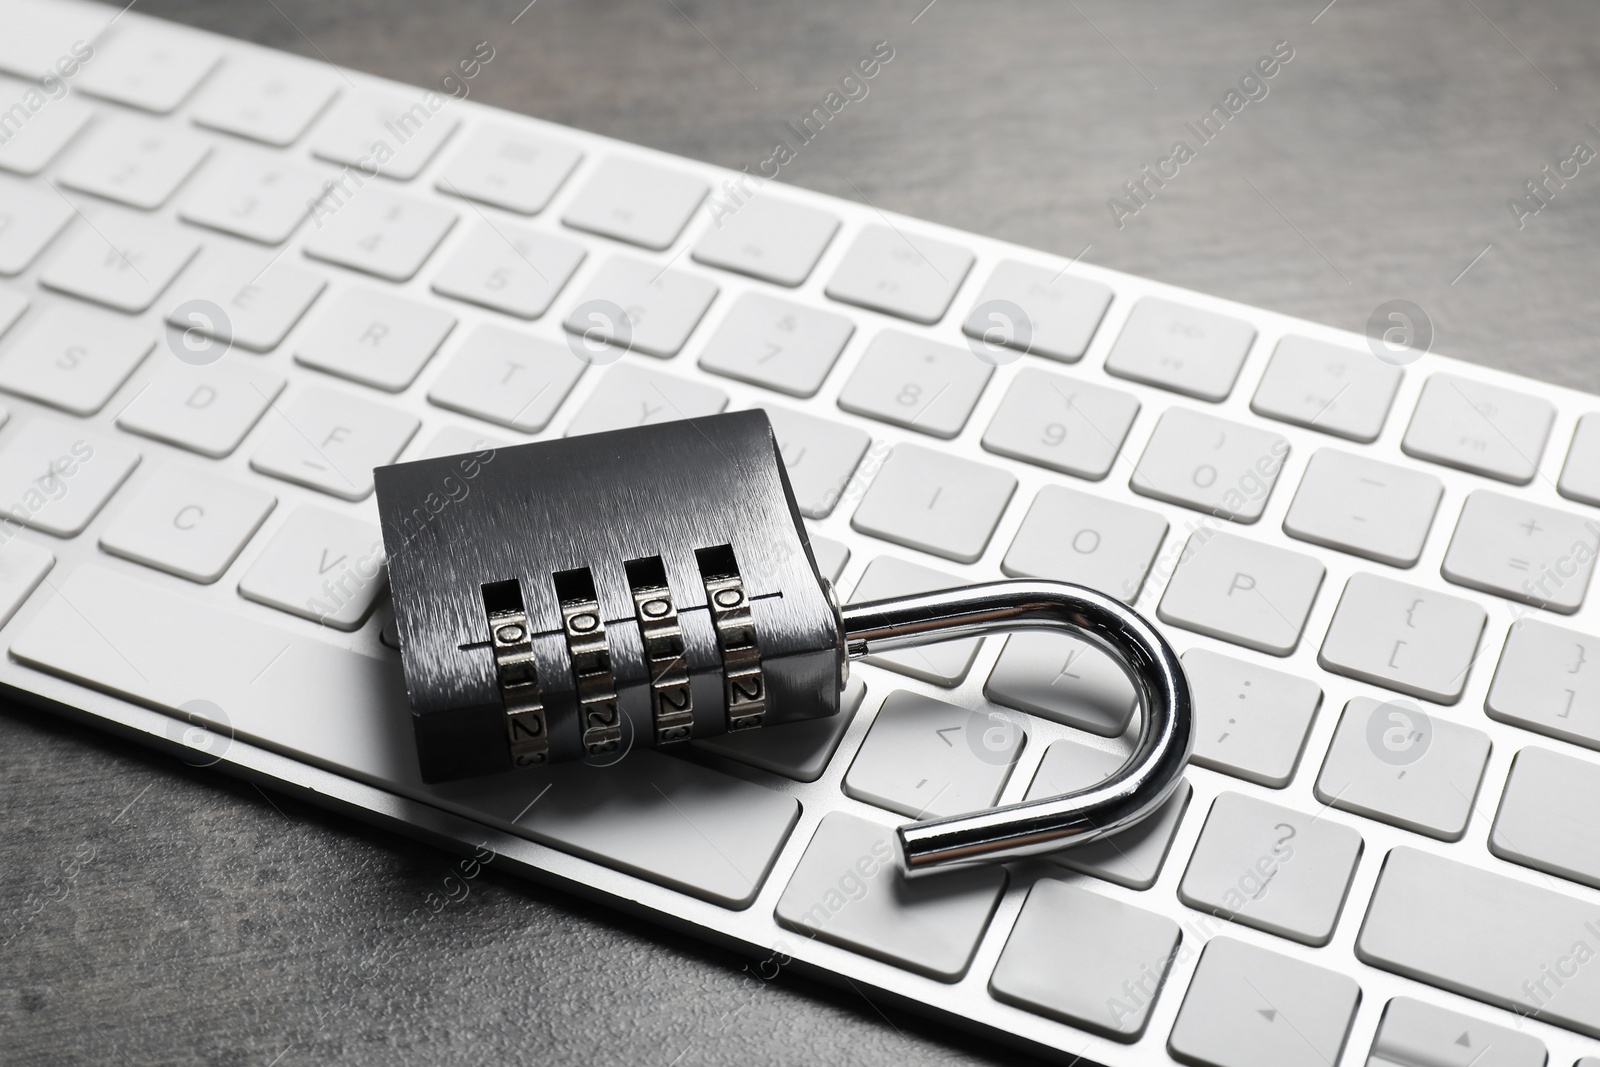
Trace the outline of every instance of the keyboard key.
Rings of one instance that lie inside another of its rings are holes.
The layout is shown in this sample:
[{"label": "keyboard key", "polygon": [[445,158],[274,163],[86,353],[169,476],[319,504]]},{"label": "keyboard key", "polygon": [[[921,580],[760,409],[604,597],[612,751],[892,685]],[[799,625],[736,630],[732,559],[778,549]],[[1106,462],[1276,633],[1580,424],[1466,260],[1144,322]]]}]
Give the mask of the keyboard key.
[{"label": "keyboard key", "polygon": [[178,212],[184,220],[268,245],[277,245],[287,240],[306,218],[325,190],[327,180],[317,171],[286,164],[275,155],[257,151],[234,151],[212,162],[183,201]]},{"label": "keyboard key", "polygon": [[1586,965],[1600,936],[1600,905],[1405,846],[1389,852],[1356,944],[1356,955],[1364,962],[1434,986],[1591,1036],[1600,1038],[1600,969]]},{"label": "keyboard key", "polygon": [[976,358],[969,351],[891,330],[884,330],[873,338],[838,397],[841,409],[944,439],[954,438],[966,423],[993,371],[993,366]]},{"label": "keyboard key", "polygon": [[840,356],[855,327],[847,318],[759,293],[747,293],[739,298],[702,350],[699,363],[704,370],[799,397],[813,397]]},{"label": "keyboard key", "polygon": [[1500,858],[1600,889],[1600,825],[1593,816],[1600,808],[1600,765],[1536,747],[1526,747],[1516,754],[1490,837],[1490,850]]},{"label": "keyboard key", "polygon": [[986,699],[1105,737],[1118,737],[1125,731],[1137,706],[1137,697],[1129,680],[1105,653],[1076,638],[1057,632],[1035,631],[1010,634],[983,690]]},{"label": "keyboard key", "polygon": [[[169,323],[184,330],[194,330],[256,352],[267,352],[277,347],[327,286],[324,277],[284,259],[230,245],[217,244],[206,248],[174,286],[167,298]],[[225,322],[198,309],[184,306],[197,299],[212,304],[222,311]]]},{"label": "keyboard key", "polygon": [[1136,599],[1169,527],[1165,519],[1156,513],[1059,486],[1047,485],[1039,491],[1000,566],[1006,575],[1071,582],[1099,590],[1131,604]]},{"label": "keyboard key", "polygon": [[1417,587],[1368,573],[1356,573],[1347,582],[1317,659],[1322,668],[1448,706],[1460,699],[1487,619],[1485,610],[1475,602]]},{"label": "keyboard key", "polygon": [[827,297],[928,325],[940,321],[975,260],[972,253],[964,248],[924,236],[907,234],[888,226],[869,225],[862,230],[825,287]]},{"label": "keyboard key", "polygon": [[[1579,418],[1557,486],[1561,496],[1583,503],[1600,506],[1600,414],[1590,413]],[[5,231],[0,228],[0,244],[4,241]]]},{"label": "keyboard key", "polygon": [[232,453],[285,386],[283,377],[245,364],[237,357],[202,366],[190,366],[171,360],[117,417],[117,424],[124,429],[214,458],[221,458]]},{"label": "keyboard key", "polygon": [[892,829],[846,814],[834,811],[823,818],[774,912],[779,922],[804,934],[942,981],[955,982],[965,973],[1008,880],[1005,868],[994,865],[959,870],[931,878],[906,879],[897,868]]},{"label": "keyboard key", "polygon": [[609,367],[567,429],[566,436],[571,436],[716,414],[725,409],[730,398],[720,390],[625,363]]},{"label": "keyboard key", "polygon": [[1370,1067],[1405,1067],[1410,1064],[1423,1064],[1429,1067],[1546,1067],[1548,1053],[1543,1043],[1532,1036],[1453,1012],[1409,997],[1395,997],[1387,1003],[1371,1052]]},{"label": "keyboard key", "polygon": [[1435,374],[1426,382],[1401,445],[1408,455],[1516,484],[1528,484],[1535,475],[1556,413],[1553,405],[1543,399],[1446,374]]},{"label": "keyboard key", "polygon": [[1258,414],[1362,443],[1370,443],[1379,437],[1404,373],[1401,369],[1371,357],[1370,353],[1291,334],[1279,341],[1251,402],[1251,410]]},{"label": "keyboard key", "polygon": [[282,524],[239,581],[238,591],[243,597],[345,632],[359,628],[386,584],[385,555],[377,525],[311,505],[300,505]]},{"label": "keyboard key", "polygon": [[39,277],[42,285],[126,312],[135,313],[147,310],[201,248],[200,242],[188,232],[161,220],[120,214],[101,216],[92,227],[79,227],[48,263]]},{"label": "keyboard key", "polygon": [[[0,113],[14,116],[17,106],[24,108],[30,116],[25,124],[19,126],[13,121],[4,124],[3,129],[9,136],[0,144],[0,169],[27,176],[37,175],[76,137],[93,116],[93,109],[73,97],[64,96],[35,111],[28,107],[31,97],[41,90],[28,83],[0,78]],[[60,199],[49,193],[51,199]]]},{"label": "keyboard key", "polygon": [[695,748],[801,782],[814,782],[821,777],[864,699],[866,685],[858,678],[852,678],[841,695],[839,712],[834,715],[693,740],[690,744]]},{"label": "keyboard key", "polygon": [[838,217],[769,195],[756,195],[730,211],[718,211],[713,200],[713,226],[707,229],[690,253],[697,262],[744,274],[789,287],[799,286],[810,274],[840,226]]},{"label": "keyboard key", "polygon": [[[1063,362],[1075,362],[1082,357],[1111,300],[1112,289],[1101,283],[1068,275],[1063,272],[1008,260],[1000,262],[990,277],[962,329],[969,337],[1006,345]],[[1005,303],[1021,310],[1023,318],[1019,323],[1005,323]]]},{"label": "keyboard key", "polygon": [[136,488],[99,539],[101,547],[111,553],[205,585],[217,581],[236,558],[276,504],[275,496],[258,488],[188,467],[169,465],[157,471]]},{"label": "keyboard key", "polygon": [[400,392],[411,384],[457,323],[454,316],[440,307],[397,296],[389,292],[354,286],[335,293],[323,306],[320,313],[300,335],[294,350],[296,362],[391,392]]},{"label": "keyboard key", "polygon": [[311,152],[319,158],[399,181],[410,181],[422,171],[457,127],[458,120],[449,100],[436,93],[412,91],[405,95],[345,90],[318,127],[311,141]]},{"label": "keyboard key", "polygon": [[146,329],[121,317],[96,310],[56,303],[35,313],[11,346],[0,356],[0,389],[39,401],[80,416],[92,415],[104,406],[152,350],[155,342]]},{"label": "keyboard key", "polygon": [[583,260],[587,252],[574,242],[537,234],[526,229],[484,221],[440,270],[432,284],[433,291],[524,319],[534,319],[544,314]]},{"label": "keyboard key", "polygon": [[1600,526],[1592,519],[1486,490],[1476,490],[1467,497],[1442,566],[1442,574],[1449,582],[1492,593],[1562,614],[1573,614],[1581,606],[1600,547]]},{"label": "keyboard key", "polygon": [[529,216],[543,210],[583,156],[575,145],[498,126],[479,126],[449,162],[437,183],[439,190]]},{"label": "keyboard key", "polygon": [[1197,648],[1183,653],[1182,660],[1193,697],[1195,718],[1192,763],[1275,789],[1287,786],[1295,773],[1311,726],[1324,696],[1320,686],[1313,681]]},{"label": "keyboard key", "polygon": [[[1042,857],[1070,870],[1091,875],[1134,890],[1147,890],[1154,885],[1163,866],[1179,824],[1192,795],[1192,786],[1184,779],[1162,807],[1141,822],[1106,839],[1064,849]],[[1112,776],[1124,764],[1126,756],[1067,739],[1051,743],[1024,798],[1030,801],[1090,788]]]},{"label": "keyboard key", "polygon": [[458,348],[429,391],[428,399],[436,405],[531,434],[543,430],[588,366],[562,345],[490,323],[478,326]]},{"label": "keyboard key", "polygon": [[1031,887],[988,986],[998,1000],[1122,1041],[1133,1042],[1142,1035],[1181,938],[1178,925],[1165,917],[1053,879],[1041,879]]},{"label": "keyboard key", "polygon": [[1284,521],[1284,530],[1292,537],[1399,567],[1411,567],[1418,561],[1443,492],[1442,482],[1429,474],[1325,447],[1312,455]]},{"label": "keyboard key", "polygon": [[5,625],[40,584],[55,564],[54,554],[43,547],[14,536],[0,547],[0,626]]},{"label": "keyboard key", "polygon": [[266,438],[249,462],[254,470],[349,500],[362,500],[373,491],[372,468],[393,462],[419,425],[417,418],[345,393],[319,388],[303,389],[286,408],[274,405],[275,418]]},{"label": "keyboard key", "polygon": [[1147,296],[1135,305],[1105,364],[1108,373],[1170,390],[1199,399],[1217,402],[1227,399],[1257,333],[1250,322]]},{"label": "keyboard key", "polygon": [[1129,483],[1133,491],[1244,524],[1258,521],[1290,449],[1287,440],[1271,432],[1182,408],[1170,408],[1162,414]]},{"label": "keyboard key", "polygon": [[1600,749],[1600,638],[1533,619],[1520,619],[1511,625],[1484,708],[1491,718],[1594,749]]},{"label": "keyboard key", "polygon": [[1326,570],[1315,558],[1228,534],[1201,530],[1191,536],[1158,606],[1158,617],[1163,621],[1273,655],[1286,656],[1295,650]]},{"label": "keyboard key", "polygon": [[83,531],[141,460],[138,452],[114,439],[84,430],[78,425],[38,417],[13,432],[0,451],[0,511],[9,520],[60,537],[74,537]]},{"label": "keyboard key", "polygon": [[1177,893],[1185,905],[1312,946],[1326,945],[1330,940],[1363,847],[1360,834],[1348,827],[1237,793],[1223,792],[1213,804]]},{"label": "keyboard key", "polygon": [[851,520],[852,529],[963,563],[974,563],[981,557],[1018,483],[1010,473],[911,444],[896,445],[869,487]]},{"label": "keyboard key", "polygon": [[178,125],[119,115],[101,115],[84,139],[80,140],[57,174],[62,185],[145,210],[152,210],[164,204],[210,152],[209,141]]},{"label": "keyboard key", "polygon": [[568,226],[655,250],[663,250],[673,245],[709,189],[704,181],[689,174],[620,158],[608,158],[601,161],[566,210],[562,220]]},{"label": "keyboard key", "polygon": [[[611,257],[590,281],[581,302],[570,313],[564,325],[569,332],[598,339],[665,359],[677,354],[718,293],[718,286],[707,278],[628,258]],[[616,322],[606,314],[590,315],[589,304],[600,301],[623,310],[627,323]]]},{"label": "keyboard key", "polygon": [[[982,642],[982,638],[967,638],[872,655],[865,661],[939,686],[952,687],[960,684],[969,670]],[[967,584],[968,580],[888,556],[881,556],[871,561],[857,582],[848,602],[859,603],[954,588]]]},{"label": "keyboard key", "polygon": [[857,428],[836,423],[798,412],[769,405],[765,407],[800,511],[806,518],[825,519],[839,500],[870,442],[870,436]]},{"label": "keyboard key", "polygon": [[[39,254],[65,227],[74,214],[72,207],[64,198],[50,191],[9,181],[0,182],[0,275],[13,276],[27,268]],[[0,146],[0,161],[3,161],[3,146]]]},{"label": "keyboard key", "polygon": [[304,250],[307,255],[400,283],[413,277],[456,222],[457,215],[441,205],[369,186],[348,197],[340,186],[331,190],[312,212],[316,228],[306,239]]},{"label": "keyboard key", "polygon": [[809,543],[821,576],[837,585],[851,554],[850,549],[841,543],[824,538],[812,536]]},{"label": "keyboard key", "polygon": [[1019,370],[982,438],[982,446],[989,451],[1093,481],[1103,479],[1112,469],[1140,407],[1138,399],[1129,394],[1028,367]]},{"label": "keyboard key", "polygon": [[1339,1062],[1362,993],[1356,981],[1344,975],[1219,935],[1206,944],[1167,1046],[1178,1060],[1203,1067],[1326,1067]]},{"label": "keyboard key", "polygon": [[94,60],[86,63],[75,84],[85,92],[158,114],[169,114],[190,94],[221,60],[221,52],[209,37],[196,33],[186,32],[174,26],[129,20],[119,25],[95,42]]},{"label": "keyboard key", "polygon": [[1314,790],[1318,801],[1449,842],[1463,837],[1490,749],[1489,738],[1480,731],[1429,715],[1408,700],[1381,701],[1359,696],[1347,703]]},{"label": "keyboard key", "polygon": [[10,330],[29,307],[29,301],[19,293],[4,289],[0,289],[0,337]]},{"label": "keyboard key", "polygon": [[898,690],[885,700],[842,783],[847,795],[914,819],[940,818],[993,807],[1025,745],[1026,735],[1014,719],[999,713],[983,714],[914,693]]},{"label": "keyboard key", "polygon": [[286,64],[269,58],[234,54],[212,78],[190,114],[194,123],[277,147],[285,147],[297,141],[338,92],[338,78],[331,72],[322,72],[301,64]]},{"label": "keyboard key", "polygon": [[503,447],[512,443],[459,426],[447,426],[439,429],[413,458],[424,459],[458,455]]}]

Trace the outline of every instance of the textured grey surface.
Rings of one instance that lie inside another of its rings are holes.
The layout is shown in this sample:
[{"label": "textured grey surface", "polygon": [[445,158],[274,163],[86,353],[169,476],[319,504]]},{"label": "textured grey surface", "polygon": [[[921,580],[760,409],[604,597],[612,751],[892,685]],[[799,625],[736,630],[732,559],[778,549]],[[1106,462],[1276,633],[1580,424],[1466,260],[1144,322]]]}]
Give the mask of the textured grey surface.
[{"label": "textured grey surface", "polygon": [[[765,159],[784,121],[805,114],[875,41],[889,39],[897,53],[870,88],[783,172],[794,183],[1069,255],[1227,297],[1359,330],[1379,302],[1404,297],[1430,312],[1442,352],[1600,391],[1591,327],[1600,298],[1592,267],[1600,224],[1600,160],[1588,165],[1519,231],[1506,201],[1582,142],[1600,148],[1600,9],[1586,3],[1491,0],[1228,2],[1180,5],[939,0],[912,23],[925,2],[536,2],[511,26],[522,4],[147,0],[137,9],[414,83],[435,80],[483,39],[497,54],[473,85],[476,99],[732,167]],[[16,1063],[537,1063],[999,1063],[1001,1053],[955,1033],[790,975],[762,983],[730,955],[490,871],[472,880],[468,898],[428,913],[454,859],[28,711],[5,710],[0,731],[0,1058]],[[1281,39],[1296,55],[1219,136],[1118,231],[1105,204]],[[376,959],[381,979],[358,977]]]}]

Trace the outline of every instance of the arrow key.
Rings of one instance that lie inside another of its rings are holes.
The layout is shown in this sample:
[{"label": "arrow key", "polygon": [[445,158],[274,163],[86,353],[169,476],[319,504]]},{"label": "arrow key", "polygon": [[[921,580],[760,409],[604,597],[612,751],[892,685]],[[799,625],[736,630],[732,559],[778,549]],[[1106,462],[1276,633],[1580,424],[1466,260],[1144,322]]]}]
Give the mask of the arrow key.
[{"label": "arrow key", "polygon": [[1502,1026],[1493,1025],[1407,997],[1396,997],[1387,1004],[1368,1061],[1369,1067],[1399,1067],[1411,1064],[1425,1064],[1436,1067],[1545,1067],[1547,1052],[1544,1043],[1533,1037]]}]

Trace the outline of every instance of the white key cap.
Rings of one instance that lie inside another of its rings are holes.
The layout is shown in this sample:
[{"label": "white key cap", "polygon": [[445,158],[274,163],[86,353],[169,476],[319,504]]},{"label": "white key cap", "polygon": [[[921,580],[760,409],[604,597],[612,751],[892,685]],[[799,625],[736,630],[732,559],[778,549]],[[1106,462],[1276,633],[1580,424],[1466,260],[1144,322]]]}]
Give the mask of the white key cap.
[{"label": "white key cap", "polygon": [[1425,1064],[1429,1067],[1547,1067],[1547,1051],[1543,1043],[1533,1036],[1453,1012],[1410,997],[1396,997],[1387,1004],[1368,1061],[1369,1067],[1405,1067],[1410,1064]]},{"label": "white key cap", "polygon": [[[1583,503],[1600,506],[1600,414],[1590,413],[1579,418],[1557,486],[1561,496]],[[4,230],[0,228],[0,243],[4,238]]]},{"label": "white key cap", "polygon": [[838,404],[844,410],[945,439],[955,438],[965,424],[994,369],[992,365],[976,358],[970,351],[886,329],[873,338],[838,397]]},{"label": "white key cap", "polygon": [[989,451],[1090,480],[1099,480],[1109,474],[1140,408],[1139,400],[1130,394],[1025,366],[1018,372],[982,438],[982,446]]},{"label": "white key cap", "polygon": [[1135,492],[1245,524],[1259,520],[1290,447],[1285,438],[1261,429],[1175,406],[1163,413],[1129,482]]},{"label": "white key cap", "polygon": [[851,554],[849,547],[841,543],[824,538],[812,536],[809,543],[821,575],[837,585]]},{"label": "white key cap", "polygon": [[1289,785],[1305,747],[1308,733],[1324,694],[1314,681],[1196,648],[1183,654],[1182,660],[1191,688],[1195,712],[1193,763],[1274,789]]},{"label": "white key cap", "polygon": [[5,625],[44,579],[55,563],[55,556],[47,549],[18,537],[13,536],[0,544],[0,626]]},{"label": "white key cap", "polygon": [[114,439],[86,431],[79,426],[38,417],[12,433],[0,450],[0,511],[7,519],[59,537],[72,537],[82,532],[141,460],[138,452]]},{"label": "white key cap", "polygon": [[1468,495],[1442,565],[1442,574],[1450,582],[1498,595],[1562,614],[1573,614],[1581,606],[1600,546],[1600,524],[1589,518],[1486,490],[1477,490]]},{"label": "white key cap", "polygon": [[990,980],[990,992],[999,1000],[1122,1041],[1136,1041],[1142,1034],[1181,937],[1178,925],[1168,918],[1053,879],[1040,879],[1031,888]]},{"label": "white key cap", "polygon": [[1403,376],[1402,369],[1373,358],[1370,353],[1294,335],[1280,339],[1250,404],[1254,413],[1368,444],[1379,436]]},{"label": "white key cap", "polygon": [[14,326],[29,306],[29,301],[19,293],[4,289],[0,289],[0,338]]},{"label": "white key cap", "polygon": [[[982,643],[982,638],[967,638],[870,656],[866,661],[940,686],[952,687],[960,684],[970,668]],[[873,559],[858,580],[848,602],[857,603],[953,588],[967,584],[967,580],[889,556]]]},{"label": "white key cap", "polygon": [[130,116],[102,115],[66,159],[58,173],[60,184],[145,210],[152,210],[164,204],[210,152],[208,140],[176,124],[155,122]]},{"label": "white key cap", "polygon": [[703,348],[698,364],[705,370],[802,398],[816,395],[854,331],[854,323],[843,317],[760,293],[748,293],[740,297]]},{"label": "white key cap", "polygon": [[372,468],[393,462],[419,425],[417,418],[342,392],[315,388],[302,390],[287,407],[274,405],[274,418],[267,430],[268,436],[250,460],[253,469],[351,501],[361,500],[372,492]]},{"label": "white key cap", "polygon": [[132,314],[147,310],[202,247],[192,233],[166,222],[140,216],[103,214],[90,226],[79,227],[49,261],[39,278],[43,285]]},{"label": "white key cap", "polygon": [[911,692],[898,691],[886,698],[844,779],[843,788],[849,796],[914,819],[939,818],[993,807],[1026,743],[1026,735],[1013,718],[997,713],[986,715]]},{"label": "white key cap", "polygon": [[416,177],[458,126],[458,119],[449,99],[436,92],[412,90],[408,93],[378,93],[344,90],[328,115],[319,124],[311,142],[311,150],[318,158],[404,182]]},{"label": "white key cap", "polygon": [[27,176],[38,174],[76,137],[93,115],[93,109],[69,95],[51,96],[29,83],[0,79],[0,115],[15,116],[19,106],[28,117],[20,124],[13,118],[0,122],[0,131],[8,135],[0,145],[0,169]]},{"label": "white key cap", "polygon": [[965,248],[920,235],[909,234],[887,226],[869,225],[861,231],[825,288],[830,298],[929,325],[940,321],[975,260],[972,253]]},{"label": "white key cap", "polygon": [[1408,699],[1382,701],[1360,696],[1347,703],[1314,790],[1323,803],[1443,840],[1454,841],[1463,837],[1490,749],[1489,737],[1481,732],[1428,714]]},{"label": "white key cap", "polygon": [[[970,337],[1012,347],[1064,362],[1075,362],[1082,357],[1111,300],[1112,290],[1101,283],[1068,275],[1063,272],[1008,260],[1000,263],[990,277],[962,329]],[[1012,308],[1020,309],[1022,316],[1020,323],[1009,322]]]},{"label": "white key cap", "polygon": [[[259,353],[274,350],[327,286],[324,277],[283,258],[230,245],[217,244],[207,247],[172,288],[164,303],[169,308],[167,322]],[[213,307],[194,307],[191,301],[203,301]]]},{"label": "white key cap", "polygon": [[1147,296],[1134,307],[1105,363],[1106,372],[1208,401],[1220,402],[1229,395],[1257,333],[1250,322]]},{"label": "white key cap", "polygon": [[718,389],[642,368],[627,362],[610,367],[568,427],[566,437],[632,426],[646,425],[719,413],[727,407],[729,397]]},{"label": "white key cap", "polygon": [[1484,708],[1490,717],[1547,735],[1600,750],[1600,638],[1533,619],[1521,619],[1511,625]]},{"label": "white key cap", "polygon": [[66,304],[56,304],[36,312],[0,358],[0,388],[82,416],[92,415],[103,407],[151,351],[155,341],[145,328],[120,316]]},{"label": "white key cap", "polygon": [[[586,336],[591,334],[604,341],[665,359],[677,354],[718,293],[718,286],[707,278],[629,258],[611,257],[590,281],[580,303],[570,313],[564,325],[569,332]],[[592,303],[621,309],[626,319],[620,323],[613,314],[590,315]]]},{"label": "white key cap", "polygon": [[1389,852],[1356,944],[1356,955],[1364,962],[1487,1003],[1600,1038],[1600,968],[1587,965],[1600,941],[1600,905],[1408,847],[1398,847]]},{"label": "white key cap", "polygon": [[0,275],[13,276],[26,269],[46,246],[62,231],[74,214],[72,207],[64,198],[52,191],[7,180],[0,184]]},{"label": "white key cap", "polygon": [[312,505],[302,505],[289,515],[240,580],[238,588],[243,597],[345,632],[360,627],[386,583],[385,556],[378,526]]},{"label": "white key cap", "polygon": [[1081,584],[1132,603],[1138,595],[1169,527],[1165,519],[1157,513],[1063,487],[1047,485],[1039,491],[1000,566],[1009,577],[1043,578]]},{"label": "white key cap", "polygon": [[1224,533],[1201,530],[1192,535],[1159,604],[1158,615],[1163,621],[1273,655],[1287,656],[1295,649],[1324,576],[1326,567],[1313,557]]},{"label": "white key cap", "polygon": [[278,147],[287,147],[299,138],[338,92],[338,77],[312,63],[296,63],[282,59],[233,54],[224,67],[213,76],[190,114],[196,124]]},{"label": "white key cap", "polygon": [[276,497],[254,486],[218,477],[201,470],[169,465],[151,474],[126,500],[99,539],[105,551],[206,585],[219,580],[276,504]]},{"label": "white key cap", "polygon": [[436,185],[445,192],[530,216],[543,210],[583,156],[580,150],[566,142],[499,126],[479,126],[453,156]]},{"label": "white key cap", "polygon": [[397,296],[389,292],[352,286],[334,294],[322,307],[320,313],[299,336],[295,349],[296,362],[391,392],[400,392],[411,384],[457,323],[455,317],[440,307]]},{"label": "white key cap", "polygon": [[774,433],[799,510],[808,518],[825,518],[836,504],[870,443],[869,435],[858,429],[787,409],[768,405],[764,408],[772,424]]},{"label": "white key cap", "polygon": [[710,206],[714,223],[695,245],[691,254],[695,261],[791,287],[799,286],[808,277],[839,227],[838,217],[767,194],[758,194],[729,211],[720,207],[722,202],[713,197]]},{"label": "white key cap", "polygon": [[95,57],[85,65],[76,85],[87,93],[160,114],[170,113],[196,88],[222,57],[212,38],[167,25],[126,20],[95,42]]},{"label": "white key cap", "polygon": [[427,397],[433,404],[528,433],[543,431],[588,365],[573,356],[564,345],[492,324],[484,324],[474,329],[436,379]]},{"label": "white key cap", "polygon": [[858,678],[852,678],[841,695],[839,712],[835,715],[698,739],[691,742],[692,747],[801,782],[813,782],[820,778],[849,727],[865,696],[865,684]]},{"label": "white key cap", "polygon": [[1084,642],[1064,634],[1040,631],[1011,634],[984,688],[985,699],[1031,713],[1101,736],[1118,737],[1126,730],[1137,704],[1137,695],[1121,670],[1103,653]]},{"label": "white key cap", "polygon": [[1284,521],[1284,530],[1292,537],[1400,567],[1412,567],[1419,558],[1444,489],[1442,483],[1432,475],[1375,460],[1369,457],[1326,448],[1313,453]]},{"label": "white key cap", "polygon": [[7,32],[0,39],[0,69],[35,82],[50,75],[69,80],[79,73],[83,61],[92,61],[94,52],[92,44],[115,18],[117,12],[108,6],[90,5],[72,6],[40,0],[7,0],[3,14]]},{"label": "white key cap", "polygon": [[897,869],[891,828],[835,811],[824,817],[776,907],[776,920],[797,931],[941,981],[954,982],[965,973],[1008,879],[1004,868],[995,865],[950,872],[939,877],[908,880]]},{"label": "white key cap", "polygon": [[[1177,829],[1192,794],[1192,787],[1185,779],[1177,787],[1163,806],[1138,824],[1103,840],[1066,848],[1042,857],[1067,869],[1088,874],[1134,890],[1147,890],[1155,884],[1171,847]],[[1122,765],[1126,756],[1070,740],[1060,740],[1049,746],[1024,799],[1033,800],[1089,788],[1111,777]]]},{"label": "white key cap", "polygon": [[1181,1061],[1217,1067],[1326,1067],[1339,1062],[1361,994],[1359,984],[1345,975],[1220,935],[1207,942],[1167,1046]]},{"label": "white key cap", "polygon": [[481,223],[440,270],[432,283],[433,291],[525,319],[534,319],[542,316],[586,256],[585,250],[575,243],[506,224]]},{"label": "white key cap", "polygon": [[1491,850],[1501,858],[1600,889],[1600,825],[1593,817],[1600,808],[1600,765],[1536,747],[1527,747],[1518,752],[1502,797],[1489,842]]},{"label": "white key cap", "polygon": [[287,240],[311,212],[311,206],[322,196],[327,178],[316,171],[286,163],[280,158],[264,152],[235,150],[214,160],[198,178],[180,206],[179,215],[187,221],[269,245],[277,245]]},{"label": "white key cap", "polygon": [[1308,945],[1319,946],[1329,943],[1363,846],[1360,834],[1329,819],[1307,815],[1242,794],[1223,792],[1215,800],[1178,890],[1180,899],[1189,906]]},{"label": "white key cap", "polygon": [[686,173],[624,159],[608,158],[601,160],[567,208],[562,220],[568,226],[659,251],[672,246],[709,189],[704,181]]},{"label": "white key cap", "polygon": [[855,530],[963,563],[974,563],[981,557],[1018,483],[1011,473],[911,444],[896,445],[866,492],[850,523]]},{"label": "white key cap", "polygon": [[1555,416],[1555,408],[1546,400],[1445,374],[1435,374],[1426,382],[1401,445],[1406,454],[1516,484],[1527,484],[1534,476]]},{"label": "white key cap", "polygon": [[1488,616],[1478,603],[1366,573],[1357,573],[1348,580],[1318,656],[1322,668],[1442,704],[1454,704],[1461,696]]},{"label": "white key cap", "polygon": [[399,283],[412,278],[454,225],[457,215],[442,205],[394,193],[369,185],[348,196],[340,189],[331,190],[312,212],[315,228],[306,238],[305,251],[308,255]]},{"label": "white key cap", "polygon": [[189,366],[171,360],[117,417],[117,424],[126,430],[175,445],[215,459],[230,455],[283,389],[284,378],[246,363],[238,356],[203,366]]},{"label": "white key cap", "polygon": [[503,447],[510,442],[458,426],[447,426],[440,429],[413,458],[424,459],[458,455]]}]

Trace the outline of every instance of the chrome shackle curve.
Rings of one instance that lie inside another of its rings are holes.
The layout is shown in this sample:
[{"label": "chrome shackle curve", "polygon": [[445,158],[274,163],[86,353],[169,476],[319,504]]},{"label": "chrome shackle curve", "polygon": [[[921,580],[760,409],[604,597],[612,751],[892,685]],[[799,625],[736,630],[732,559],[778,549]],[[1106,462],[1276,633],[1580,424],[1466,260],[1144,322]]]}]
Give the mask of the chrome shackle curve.
[{"label": "chrome shackle curve", "polygon": [[1019,859],[1110,836],[1153,813],[1178,786],[1192,747],[1192,698],[1181,664],[1169,644],[1144,617],[1105,594],[1081,586],[1051,581],[1018,580],[987,583],[943,591],[844,606],[839,610],[847,659],[935,642],[1012,631],[1043,629],[1065,632],[1106,652],[1123,670],[1135,689],[1141,709],[1141,730],[1133,754],[1115,775],[1088,789],[963,815],[909,824],[896,830],[902,867],[909,876],[964,865]]}]

